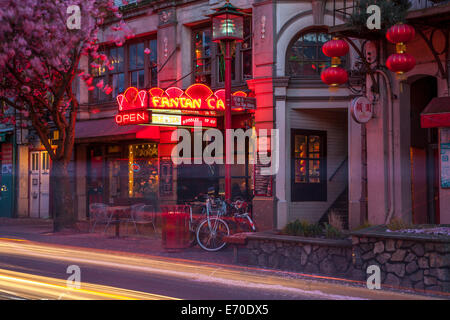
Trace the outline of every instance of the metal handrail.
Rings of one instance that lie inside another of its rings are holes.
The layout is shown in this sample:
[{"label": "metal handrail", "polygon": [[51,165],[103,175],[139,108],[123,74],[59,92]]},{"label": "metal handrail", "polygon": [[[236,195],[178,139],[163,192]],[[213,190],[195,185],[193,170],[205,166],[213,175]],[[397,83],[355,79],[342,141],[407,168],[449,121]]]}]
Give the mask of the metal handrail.
[{"label": "metal handrail", "polygon": [[333,181],[332,180],[340,169],[341,169],[342,166],[343,168],[344,163],[348,161],[348,156],[346,156],[346,157],[339,165],[335,170],[331,176],[330,175],[329,181]]}]

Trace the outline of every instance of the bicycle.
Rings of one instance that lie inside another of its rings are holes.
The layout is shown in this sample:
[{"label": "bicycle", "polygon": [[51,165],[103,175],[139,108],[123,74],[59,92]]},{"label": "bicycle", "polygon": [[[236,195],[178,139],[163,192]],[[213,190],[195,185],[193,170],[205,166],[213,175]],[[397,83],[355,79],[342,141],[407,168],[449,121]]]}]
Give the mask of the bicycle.
[{"label": "bicycle", "polygon": [[256,232],[256,226],[250,215],[248,211],[248,205],[245,201],[241,200],[237,200],[231,203],[231,207],[233,210],[231,220],[235,223],[234,233],[241,232]]},{"label": "bicycle", "polygon": [[188,208],[189,216],[189,226],[188,224],[189,232],[189,238],[188,243],[190,247],[191,247],[197,244],[196,234],[199,223],[203,220],[206,215],[205,206],[202,206],[201,212],[200,214],[196,213],[193,213],[193,207],[198,206],[199,199],[196,196],[193,201],[189,201],[185,203],[186,208]]},{"label": "bicycle", "polygon": [[196,233],[197,235],[197,242],[202,249],[209,251],[218,251],[226,246],[226,242],[224,241],[224,237],[230,235],[230,229],[232,233],[241,232],[252,232],[256,231],[256,227],[247,210],[248,206],[244,201],[236,201],[229,204],[223,200],[209,196],[207,200],[205,208],[206,214],[206,218],[198,225]]},{"label": "bicycle", "polygon": [[221,218],[226,216],[227,211],[226,202],[211,195],[209,195],[206,201],[205,209],[206,218],[201,221],[196,230],[196,237],[198,245],[203,249],[207,251],[217,251],[223,248],[226,244],[223,238],[230,234],[230,229],[227,223]]}]

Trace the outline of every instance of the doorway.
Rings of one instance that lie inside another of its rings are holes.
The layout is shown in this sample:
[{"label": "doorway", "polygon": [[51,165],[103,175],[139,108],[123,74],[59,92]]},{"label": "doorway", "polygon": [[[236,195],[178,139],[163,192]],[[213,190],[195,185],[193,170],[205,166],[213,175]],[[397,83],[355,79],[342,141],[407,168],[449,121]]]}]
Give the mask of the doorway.
[{"label": "doorway", "polygon": [[420,114],[432,99],[437,96],[437,82],[436,77],[426,76],[411,83],[410,92],[411,109],[410,110],[410,130],[411,144],[410,149],[411,171],[412,211],[412,219],[414,224],[438,223],[439,211],[439,181],[438,168],[436,164],[439,156],[438,151],[438,130],[435,128],[421,128],[420,121]]},{"label": "doorway", "polygon": [[30,153],[30,184],[29,195],[30,217],[39,218],[49,218],[49,207],[50,171],[50,159],[47,151],[35,151]]}]

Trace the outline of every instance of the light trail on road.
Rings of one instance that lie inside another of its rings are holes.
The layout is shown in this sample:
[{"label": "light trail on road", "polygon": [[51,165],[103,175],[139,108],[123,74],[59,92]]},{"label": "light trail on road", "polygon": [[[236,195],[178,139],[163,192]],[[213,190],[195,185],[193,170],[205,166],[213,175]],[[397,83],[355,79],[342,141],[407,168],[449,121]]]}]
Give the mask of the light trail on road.
[{"label": "light trail on road", "polygon": [[80,288],[74,288],[66,286],[66,281],[59,279],[23,273],[2,269],[0,269],[0,294],[2,292],[8,296],[19,297],[27,299],[38,299],[61,300],[71,299],[80,300],[173,300],[179,300],[172,297],[129,290],[114,287],[80,282]]},{"label": "light trail on road", "polygon": [[[411,294],[369,289],[362,287],[315,281],[277,275],[275,271],[263,273],[252,270],[248,270],[244,267],[235,267],[176,259],[128,253],[106,251],[93,249],[38,243],[27,241],[10,241],[4,238],[0,243],[0,254],[11,256],[31,257],[38,259],[50,260],[67,263],[67,265],[76,264],[86,264],[100,267],[118,269],[133,272],[157,274],[189,281],[196,281],[241,287],[250,287],[260,290],[269,290],[309,296],[313,298],[326,299],[422,299],[426,297]],[[2,283],[0,278],[0,288]]]}]

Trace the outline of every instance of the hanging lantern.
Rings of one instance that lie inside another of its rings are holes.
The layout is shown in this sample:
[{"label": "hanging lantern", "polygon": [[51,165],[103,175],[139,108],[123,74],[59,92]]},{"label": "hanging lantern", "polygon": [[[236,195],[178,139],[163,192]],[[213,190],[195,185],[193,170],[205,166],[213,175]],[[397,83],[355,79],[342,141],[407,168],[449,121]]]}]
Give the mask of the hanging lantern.
[{"label": "hanging lantern", "polygon": [[329,57],[335,57],[344,56],[348,53],[349,49],[349,45],[346,41],[339,39],[335,38],[333,39],[328,41],[322,46],[322,50],[325,55]]},{"label": "hanging lantern", "polygon": [[346,70],[340,67],[334,66],[333,66],[324,70],[321,74],[321,78],[324,83],[333,87],[346,83],[348,80],[348,75]]},{"label": "hanging lantern", "polygon": [[396,24],[389,28],[386,34],[386,36],[387,40],[394,44],[401,43],[405,43],[411,41],[415,36],[415,31],[413,27],[407,24]]},{"label": "hanging lantern", "polygon": [[415,67],[416,62],[414,57],[413,56],[406,53],[396,53],[389,56],[386,62],[386,65],[390,71],[394,72],[400,75],[411,70]]},{"label": "hanging lantern", "polygon": [[349,49],[348,43],[345,41],[337,38],[333,38],[333,39],[326,42],[322,47],[322,51],[326,56],[331,57],[331,67],[328,68],[322,71],[321,76],[322,81],[326,84],[332,87],[337,87],[338,85],[346,83],[348,79],[348,75],[346,70],[338,66],[341,63],[340,56],[344,56],[348,53]]},{"label": "hanging lantern", "polygon": [[389,56],[386,62],[386,65],[390,71],[395,72],[399,78],[397,79],[402,79],[404,73],[412,70],[415,66],[416,62],[414,57],[406,53],[406,47],[405,43],[412,40],[415,36],[415,31],[413,27],[407,24],[399,23],[389,28],[386,34],[386,39],[392,43],[396,44],[396,53]]}]

